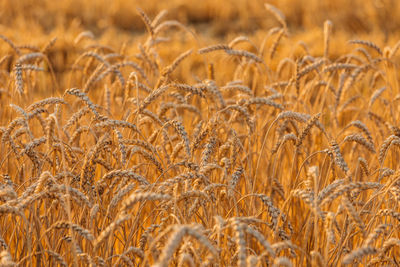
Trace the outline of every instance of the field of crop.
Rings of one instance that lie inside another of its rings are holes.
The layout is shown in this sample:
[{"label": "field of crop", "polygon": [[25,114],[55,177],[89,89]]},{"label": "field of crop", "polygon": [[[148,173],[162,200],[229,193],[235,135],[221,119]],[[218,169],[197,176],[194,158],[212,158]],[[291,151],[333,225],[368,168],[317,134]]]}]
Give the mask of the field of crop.
[{"label": "field of crop", "polygon": [[151,1],[1,0],[0,5],[0,266],[354,266],[400,266],[400,89],[399,85],[400,43],[400,5],[397,0],[353,0],[320,1],[282,0],[269,1],[253,0]]}]

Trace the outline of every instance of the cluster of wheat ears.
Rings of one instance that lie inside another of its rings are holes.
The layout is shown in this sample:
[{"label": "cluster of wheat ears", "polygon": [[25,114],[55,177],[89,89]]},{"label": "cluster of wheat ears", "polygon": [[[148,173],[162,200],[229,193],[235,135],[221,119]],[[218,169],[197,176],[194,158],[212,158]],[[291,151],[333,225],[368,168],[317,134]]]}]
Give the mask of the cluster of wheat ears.
[{"label": "cluster of wheat ears", "polygon": [[53,49],[58,40],[52,39],[43,47],[16,44],[4,35],[0,36],[7,49],[2,51],[0,62],[0,118],[0,265],[103,266],[333,266],[359,263],[371,266],[399,265],[400,250],[399,221],[400,182],[398,169],[400,132],[398,127],[400,95],[395,58],[400,44],[382,49],[371,41],[351,40],[346,44],[351,52],[334,59],[330,55],[332,22],[327,21],[324,26],[324,47],[322,56],[311,55],[305,42],[298,43],[303,55],[277,54],[282,38],[290,39],[284,15],[270,4],[265,11],[275,17],[280,26],[270,30],[261,44],[257,45],[243,35],[226,44],[217,44],[185,51],[167,63],[158,52],[159,47],[170,41],[164,34],[170,27],[178,27],[182,34],[191,30],[177,21],[164,19],[164,10],[153,19],[138,10],[147,30],[145,41],[136,44],[139,52],[133,56],[95,42],[90,32],[83,32],[62,56],[73,62],[60,77],[51,63],[59,56]]}]

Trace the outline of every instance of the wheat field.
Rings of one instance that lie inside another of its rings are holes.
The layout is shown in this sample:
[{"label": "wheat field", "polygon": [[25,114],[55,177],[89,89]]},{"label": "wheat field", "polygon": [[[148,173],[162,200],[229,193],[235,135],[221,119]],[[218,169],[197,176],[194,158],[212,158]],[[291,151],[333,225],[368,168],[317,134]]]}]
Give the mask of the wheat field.
[{"label": "wheat field", "polygon": [[215,1],[151,1],[3,0],[0,6],[0,266],[362,266],[400,266],[400,93],[398,72],[400,61],[400,19],[395,17],[400,11],[400,5],[394,0],[368,1],[323,1],[311,0],[253,1],[237,0]]}]

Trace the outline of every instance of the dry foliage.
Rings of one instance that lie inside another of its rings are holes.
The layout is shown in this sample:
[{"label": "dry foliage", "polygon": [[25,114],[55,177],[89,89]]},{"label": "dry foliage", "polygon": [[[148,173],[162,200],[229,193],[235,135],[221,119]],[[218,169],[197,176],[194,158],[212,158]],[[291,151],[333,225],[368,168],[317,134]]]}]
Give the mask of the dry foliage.
[{"label": "dry foliage", "polygon": [[[109,32],[97,40],[94,33],[86,30],[76,34],[69,28],[57,39],[40,32],[29,44],[16,42],[11,36],[0,35],[0,266],[7,266],[242,266],[333,266],[351,264],[375,266],[397,266],[399,257],[400,186],[399,155],[400,140],[399,115],[398,45],[352,38],[347,43],[334,37],[335,21],[326,21],[320,25],[321,32],[313,37],[318,47],[312,48],[290,31],[294,21],[290,19],[291,12],[266,3],[263,10],[249,8],[275,21],[274,27],[265,28],[260,18],[256,21],[260,31],[252,36],[208,38],[177,20],[166,20],[167,10],[151,16],[139,8],[135,17],[146,31],[138,37],[122,36],[119,43]],[[125,24],[122,18],[112,17],[108,24]],[[388,30],[377,15],[373,22]],[[189,18],[196,18],[187,8],[182,11]],[[87,17],[90,22],[95,16],[92,11]],[[360,28],[370,25],[360,21]],[[55,7],[47,2],[48,11]],[[241,26],[230,26],[233,32]]]}]

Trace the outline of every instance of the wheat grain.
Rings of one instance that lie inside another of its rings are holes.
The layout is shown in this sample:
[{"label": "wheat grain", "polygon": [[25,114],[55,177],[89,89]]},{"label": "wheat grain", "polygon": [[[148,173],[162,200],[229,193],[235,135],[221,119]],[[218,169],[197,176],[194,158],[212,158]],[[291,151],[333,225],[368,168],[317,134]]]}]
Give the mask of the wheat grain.
[{"label": "wheat grain", "polygon": [[352,251],[352,252],[346,255],[343,259],[343,264],[352,264],[355,259],[361,258],[368,255],[372,255],[377,253],[378,252],[376,248],[370,247],[363,247]]},{"label": "wheat grain", "polygon": [[347,43],[352,44],[357,44],[364,45],[373,49],[377,52],[378,52],[378,54],[382,56],[383,54],[382,50],[375,44],[374,43],[370,41],[360,40],[351,40]]}]

